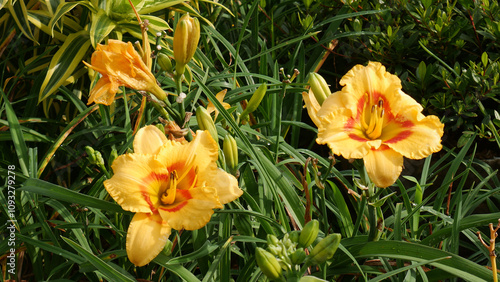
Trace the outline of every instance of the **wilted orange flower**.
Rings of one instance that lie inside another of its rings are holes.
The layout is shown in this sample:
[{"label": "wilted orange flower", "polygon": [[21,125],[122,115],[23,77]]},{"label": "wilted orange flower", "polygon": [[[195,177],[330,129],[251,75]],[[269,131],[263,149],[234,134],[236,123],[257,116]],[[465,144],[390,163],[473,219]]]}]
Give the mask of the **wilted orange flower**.
[{"label": "wilted orange flower", "polygon": [[155,77],[134,48],[131,42],[126,43],[118,40],[114,40],[110,39],[107,45],[98,44],[95,51],[92,55],[91,64],[84,62],[85,65],[99,72],[102,76],[91,91],[88,104],[94,102],[99,104],[110,105],[114,100],[116,94],[119,90],[118,86],[125,86],[132,89],[147,91],[153,94],[160,100],[164,100],[166,96],[165,92],[161,88],[157,83]]},{"label": "wilted orange flower", "polygon": [[344,86],[341,91],[335,92],[327,98],[321,106],[312,92],[302,94],[311,118],[318,127],[318,144],[328,144],[334,154],[341,155],[348,159],[363,158],[368,175],[373,182],[379,187],[386,187],[392,185],[397,179],[402,171],[403,157],[414,159],[424,158],[442,148],[441,142],[444,126],[436,116],[425,116],[421,113],[423,109],[421,105],[401,90],[401,82],[398,77],[387,72],[382,64],[375,62],[370,62],[366,67],[358,65],[351,69],[340,81],[340,85]]},{"label": "wilted orange flower", "polygon": [[119,156],[113,163],[112,167],[114,174],[112,178],[104,182],[104,186],[109,193],[122,208],[135,213],[128,230],[126,247],[128,256],[131,262],[138,266],[142,266],[153,260],[164,247],[172,228],[179,230],[196,230],[206,225],[210,220],[214,208],[222,208],[223,204],[233,201],[244,193],[239,187],[235,177],[218,168],[216,164],[218,157],[218,146],[207,131],[198,131],[195,138],[190,142],[179,142],[168,140],[162,132],[155,126],[148,126],[138,130],[133,143],[134,153]]}]

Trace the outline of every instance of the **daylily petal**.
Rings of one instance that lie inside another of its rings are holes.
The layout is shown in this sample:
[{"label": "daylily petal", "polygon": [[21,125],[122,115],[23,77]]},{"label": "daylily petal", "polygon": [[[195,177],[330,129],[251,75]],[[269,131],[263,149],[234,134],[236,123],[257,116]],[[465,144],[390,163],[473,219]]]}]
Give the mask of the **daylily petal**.
[{"label": "daylily petal", "polygon": [[[229,109],[231,107],[230,104],[223,102],[223,100],[227,92],[227,89],[225,89],[216,94],[216,99],[222,104],[225,109]],[[215,112],[214,120],[216,120],[219,112],[215,107],[212,101],[209,98],[209,103],[206,108],[208,113]]]},{"label": "daylily petal", "polygon": [[164,247],[171,232],[171,227],[163,220],[159,214],[136,213],[133,218],[129,226],[127,234],[126,245],[127,254],[131,262],[137,266],[143,266],[147,264],[157,256]]},{"label": "daylily petal", "polygon": [[116,81],[112,80],[107,76],[103,76],[98,80],[96,84],[92,89],[89,96],[88,104],[95,103],[107,105],[111,105],[115,98],[115,96],[118,91],[118,85]]},{"label": "daylily petal", "polygon": [[339,83],[339,84],[344,86],[341,91],[344,95],[341,96],[342,102],[341,107],[349,108],[354,113],[358,112],[360,105],[358,103],[364,95],[368,93],[376,101],[375,95],[385,94],[385,95],[389,100],[389,104],[397,106],[398,105],[391,100],[392,95],[387,95],[390,93],[399,93],[400,89],[402,88],[400,79],[396,76],[388,73],[383,65],[377,62],[369,62],[368,66],[357,65],[350,70],[347,74],[343,76]]},{"label": "daylily petal", "polygon": [[416,117],[411,117],[413,126],[409,128],[403,128],[399,127],[392,129],[389,124],[383,131],[388,133],[397,132],[394,137],[384,140],[384,144],[406,157],[413,159],[422,159],[435,152],[440,151],[442,147],[441,142],[441,138],[444,132],[444,124],[441,123],[438,117],[434,116],[428,116],[426,117],[420,113],[416,113]]},{"label": "daylily petal", "polygon": [[307,108],[308,114],[311,119],[318,128],[321,123],[320,122],[318,116],[318,112],[321,107],[312,92],[313,91],[308,91],[310,92],[304,92],[302,93],[303,99],[305,103],[305,107]]},{"label": "daylily petal", "polygon": [[173,204],[159,207],[159,212],[163,219],[173,228],[177,230],[195,230],[204,226],[209,222],[211,217],[214,212],[213,209],[223,207],[219,201],[217,195],[217,189],[210,187],[202,187],[186,190],[177,190],[176,198]]},{"label": "daylily petal", "polygon": [[373,149],[369,151],[367,155],[363,158],[366,170],[370,179],[377,186],[381,188],[387,187],[393,184],[397,179],[402,171],[403,161],[404,160],[402,155],[386,146],[382,145],[378,150]]},{"label": "daylily petal", "polygon": [[381,145],[381,140],[368,140],[363,137],[363,133],[351,127],[346,129],[346,124],[349,125],[352,121],[349,109],[338,109],[327,116],[321,117],[320,121],[321,121],[318,131],[317,144],[327,144],[335,155],[343,155],[343,157],[348,159],[353,158],[363,158],[369,151],[372,146],[377,148]]},{"label": "daylily petal", "polygon": [[150,213],[154,212],[158,203],[159,194],[163,184],[167,183],[169,176],[163,164],[155,160],[153,156],[140,154],[126,154],[118,157],[113,163],[112,167],[114,174],[112,178],[104,181],[104,186],[113,199],[126,210],[136,212]]},{"label": "daylily petal", "polygon": [[167,140],[166,135],[160,130],[155,126],[149,125],[138,130],[134,139],[133,144],[134,152],[144,154],[157,154],[160,149]]},{"label": "daylily petal", "polygon": [[219,168],[216,168],[210,172],[205,173],[200,175],[199,180],[201,183],[205,183],[209,187],[213,187],[217,190],[217,194],[222,205],[234,200],[241,196],[243,192],[238,186],[237,179],[232,175]]},{"label": "daylily petal", "polygon": [[196,136],[191,142],[184,144],[178,142],[167,140],[164,145],[160,150],[157,157],[158,160],[165,165],[168,171],[176,171],[179,178],[178,189],[189,189],[196,177],[201,177],[197,174],[201,175],[209,169],[216,169],[216,161],[218,158],[218,146],[207,131],[197,131]]}]

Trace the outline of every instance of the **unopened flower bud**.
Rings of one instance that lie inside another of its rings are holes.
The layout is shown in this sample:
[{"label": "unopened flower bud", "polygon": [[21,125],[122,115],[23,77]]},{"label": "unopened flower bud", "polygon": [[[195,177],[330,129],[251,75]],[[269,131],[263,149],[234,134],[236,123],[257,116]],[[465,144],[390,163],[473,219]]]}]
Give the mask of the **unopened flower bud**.
[{"label": "unopened flower bud", "polygon": [[310,90],[314,95],[319,105],[323,105],[322,104],[327,97],[331,95],[331,92],[329,87],[323,77],[316,73],[310,73],[309,81],[308,82],[310,85]]},{"label": "unopened flower bud", "polygon": [[278,245],[280,241],[278,239],[275,235],[269,234],[267,236],[267,241],[268,245]]},{"label": "unopened flower bud", "polygon": [[117,157],[118,157],[117,150],[114,148],[113,148],[108,159],[108,164],[112,164]]},{"label": "unopened flower bud", "polygon": [[282,270],[278,261],[275,256],[274,256],[270,253],[259,247],[257,247],[256,250],[256,259],[257,263],[261,270],[269,279],[274,280],[272,279],[277,279],[281,276],[282,272]]},{"label": "unopened flower bud", "polygon": [[332,258],[338,247],[340,243],[341,238],[340,234],[335,233],[329,235],[320,241],[313,249],[309,255],[308,260],[309,265],[317,265],[323,263],[329,259]]},{"label": "unopened flower bud", "polygon": [[86,145],[85,150],[88,156],[88,159],[90,163],[95,165],[97,162],[97,160],[95,154],[95,150],[91,147]]},{"label": "unopened flower bud", "polygon": [[300,264],[304,262],[307,256],[304,250],[305,249],[300,248],[298,249],[290,255],[291,262],[296,265]]},{"label": "unopened flower bud", "polygon": [[217,142],[218,138],[218,134],[214,123],[210,115],[204,107],[199,106],[196,110],[196,120],[197,118],[198,125],[201,130],[207,130],[215,141]]},{"label": "unopened flower bud", "polygon": [[292,242],[297,243],[299,242],[300,232],[301,231],[293,231],[288,234],[290,234],[289,237]]},{"label": "unopened flower bud", "polygon": [[267,84],[263,83],[254,93],[252,96],[245,109],[242,113],[240,117],[241,120],[244,120],[248,114],[249,114],[256,110],[259,105],[264,97],[266,93],[267,89]]},{"label": "unopened flower bud", "polygon": [[197,48],[200,37],[200,25],[198,19],[190,17],[189,14],[184,14],[180,19],[176,27],[173,40],[173,48],[174,56],[176,64],[176,71],[179,76],[183,74],[185,69],[185,65],[191,60]]},{"label": "unopened flower bud", "polygon": [[168,73],[172,73],[173,69],[172,67],[172,63],[169,57],[165,54],[160,52],[158,55],[158,63],[162,70],[168,72]]},{"label": "unopened flower bud", "polygon": [[299,240],[298,242],[300,247],[306,248],[310,246],[314,241],[317,237],[319,232],[319,222],[316,220],[311,220],[305,225],[303,229],[300,233]]},{"label": "unopened flower bud", "polygon": [[238,149],[235,138],[229,134],[227,134],[224,139],[223,144],[223,150],[226,163],[227,166],[229,170],[232,174],[235,174],[238,164]]}]

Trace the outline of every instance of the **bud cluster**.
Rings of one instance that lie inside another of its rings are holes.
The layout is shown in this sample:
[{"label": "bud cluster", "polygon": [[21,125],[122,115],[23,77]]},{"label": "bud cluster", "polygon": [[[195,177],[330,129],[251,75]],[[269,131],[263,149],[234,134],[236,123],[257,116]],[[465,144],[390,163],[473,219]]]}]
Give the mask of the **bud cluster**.
[{"label": "bud cluster", "polygon": [[305,225],[302,231],[293,231],[284,235],[280,241],[275,235],[268,234],[267,239],[267,250],[257,247],[256,256],[257,263],[262,271],[269,279],[285,281],[293,277],[297,278],[302,277],[300,281],[307,278],[303,276],[304,267],[300,266],[305,263],[305,267],[321,264],[332,258],[340,243],[341,238],[340,234],[331,234],[319,241],[312,249],[308,256],[305,250],[313,244],[318,237],[319,231],[319,222],[316,220],[312,220]]}]

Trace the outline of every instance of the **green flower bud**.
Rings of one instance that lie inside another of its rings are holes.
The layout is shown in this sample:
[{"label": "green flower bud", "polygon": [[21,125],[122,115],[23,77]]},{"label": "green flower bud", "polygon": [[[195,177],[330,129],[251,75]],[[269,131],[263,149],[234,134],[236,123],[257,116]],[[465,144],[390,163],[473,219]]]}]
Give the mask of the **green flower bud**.
[{"label": "green flower bud", "polygon": [[257,246],[256,251],[256,259],[257,263],[261,270],[269,279],[274,280],[272,279],[277,279],[281,276],[282,272],[281,266],[275,256],[263,249]]},{"label": "green flower bud", "polygon": [[303,263],[307,257],[306,253],[305,253],[304,249],[300,248],[298,249],[290,255],[291,263],[297,265]]},{"label": "green flower bud", "polygon": [[223,144],[223,150],[226,163],[227,166],[229,170],[232,174],[235,174],[237,169],[238,163],[238,149],[235,138],[229,134],[227,134],[224,139]]},{"label": "green flower bud", "polygon": [[94,155],[95,155],[96,160],[96,164],[99,166],[104,166],[104,160],[101,153],[99,151],[95,151]]},{"label": "green flower bud", "polygon": [[268,245],[278,245],[280,241],[278,239],[275,235],[269,234],[267,236],[267,241]]},{"label": "green flower bud", "polygon": [[173,71],[172,63],[170,59],[167,55],[163,53],[159,53],[158,56],[158,60],[157,58],[158,63],[162,70],[167,72],[170,73]]},{"label": "green flower bud", "polygon": [[113,148],[108,159],[108,164],[112,164],[117,157],[118,157],[117,150],[114,148]]},{"label": "green flower bud", "polygon": [[217,142],[218,140],[218,134],[214,123],[210,115],[204,107],[199,106],[196,110],[196,120],[197,118],[198,125],[201,130],[207,130],[215,141]]},{"label": "green flower bud", "polygon": [[197,48],[200,37],[200,25],[198,19],[190,17],[189,14],[184,14],[180,19],[176,27],[173,40],[173,46],[174,58],[176,63],[176,67],[177,75],[182,75],[185,69],[185,65],[192,59]]},{"label": "green flower bud", "polygon": [[256,110],[259,105],[264,97],[266,93],[267,89],[267,84],[263,83],[254,93],[252,96],[245,109],[242,113],[240,117],[241,120],[244,120],[248,114],[249,114]]},{"label": "green flower bud", "polygon": [[88,158],[90,163],[95,165],[97,162],[96,156],[95,155],[95,151],[92,147],[88,146],[85,147],[86,154],[87,152]]},{"label": "green flower bud", "polygon": [[333,256],[337,249],[340,243],[341,238],[340,234],[334,233],[336,234],[331,234],[326,237],[319,242],[313,249],[309,254],[308,261],[309,265],[317,265],[322,263],[333,257]]},{"label": "green flower bud", "polygon": [[292,242],[297,243],[299,242],[300,232],[301,231],[293,231],[288,234],[290,234],[289,237]]},{"label": "green flower bud", "polygon": [[316,73],[310,73],[309,81],[308,82],[310,85],[310,89],[311,90],[320,106],[321,105],[327,97],[331,95],[331,92],[329,87],[323,77]]},{"label": "green flower bud", "polygon": [[316,220],[311,220],[305,225],[303,229],[300,233],[299,241],[298,242],[300,247],[306,248],[312,244],[317,237],[319,232],[319,222]]}]

